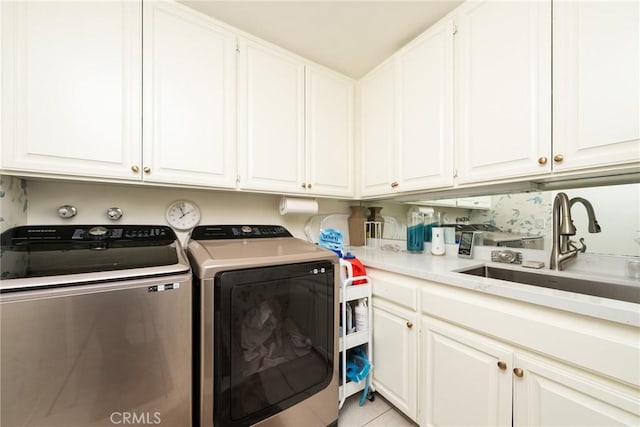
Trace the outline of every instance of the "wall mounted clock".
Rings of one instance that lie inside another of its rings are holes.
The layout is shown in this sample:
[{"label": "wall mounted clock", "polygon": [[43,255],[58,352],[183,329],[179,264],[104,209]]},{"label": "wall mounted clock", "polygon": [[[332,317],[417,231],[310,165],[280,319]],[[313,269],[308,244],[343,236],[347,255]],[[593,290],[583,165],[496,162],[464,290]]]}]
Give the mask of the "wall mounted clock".
[{"label": "wall mounted clock", "polygon": [[167,223],[172,227],[178,230],[184,231],[189,230],[196,226],[200,222],[201,214],[197,205],[193,202],[182,200],[174,202],[167,208],[166,217]]}]

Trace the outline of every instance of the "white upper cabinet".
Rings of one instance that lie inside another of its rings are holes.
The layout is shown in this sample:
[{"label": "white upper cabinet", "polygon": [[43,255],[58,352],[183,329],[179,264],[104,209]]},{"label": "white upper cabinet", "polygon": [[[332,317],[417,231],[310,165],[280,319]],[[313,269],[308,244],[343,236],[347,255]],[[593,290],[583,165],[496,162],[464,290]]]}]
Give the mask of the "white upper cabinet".
[{"label": "white upper cabinet", "polygon": [[396,178],[399,184],[397,190],[404,191],[426,189],[449,186],[453,183],[453,24],[450,19],[435,26],[400,52],[397,56],[397,111]]},{"label": "white upper cabinet", "polygon": [[458,183],[504,179],[550,172],[551,133],[551,1],[476,1],[463,4],[456,13],[456,158]]},{"label": "white upper cabinet", "polygon": [[363,173],[362,196],[392,194],[396,192],[435,188],[449,186],[453,184],[453,24],[448,20],[436,25],[362,80],[360,88],[361,114],[362,168]]},{"label": "white upper cabinet", "polygon": [[140,164],[141,152],[141,3],[103,1],[81,2],[25,2],[2,2],[2,169],[36,173],[49,173],[80,177],[96,177],[140,180],[141,171],[133,172],[132,167]]},{"label": "white upper cabinet", "polygon": [[362,79],[359,83],[360,121],[360,137],[361,141],[360,154],[362,182],[361,195],[365,196],[385,194],[391,193],[398,183],[393,181],[395,126],[394,114],[395,108],[395,64],[392,60],[387,62]]},{"label": "white upper cabinet", "polygon": [[249,40],[241,39],[239,46],[240,52],[238,89],[239,101],[238,141],[240,188],[275,192],[353,197],[353,82],[349,79],[319,67],[314,67],[281,50]]},{"label": "white upper cabinet", "polygon": [[235,122],[236,52],[236,39],[234,34],[224,29],[205,16],[177,3],[159,1],[144,3],[144,59],[143,98],[144,102],[143,163],[143,179],[147,181],[201,186],[234,187],[236,178]]},{"label": "white upper cabinet", "polygon": [[565,2],[554,2],[554,41],[553,58],[554,62],[553,123],[554,171],[579,169],[588,167],[630,163],[640,161],[640,3],[636,1],[595,1]]},{"label": "white upper cabinet", "polygon": [[353,117],[354,85],[353,81],[332,72],[317,67],[306,66],[306,75],[306,182],[309,193],[328,195],[353,197],[354,192],[353,153],[354,144],[353,137]]},{"label": "white upper cabinet", "polygon": [[295,192],[306,189],[305,174],[304,83],[304,63],[278,50],[270,48],[249,40],[241,39],[239,45],[240,52],[239,75],[239,149],[240,187],[248,189],[290,192]]}]

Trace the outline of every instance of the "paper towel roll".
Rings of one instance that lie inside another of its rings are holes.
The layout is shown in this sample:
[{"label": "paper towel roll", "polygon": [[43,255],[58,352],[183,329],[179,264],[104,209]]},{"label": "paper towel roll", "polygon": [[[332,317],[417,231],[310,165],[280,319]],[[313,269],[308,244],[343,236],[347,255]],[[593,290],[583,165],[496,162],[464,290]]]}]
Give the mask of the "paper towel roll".
[{"label": "paper towel roll", "polygon": [[435,212],[434,208],[430,207],[419,207],[419,212],[426,214],[434,213]]},{"label": "paper towel roll", "polygon": [[282,197],[280,201],[280,215],[293,214],[316,214],[318,211],[318,204],[316,199],[286,197]]}]

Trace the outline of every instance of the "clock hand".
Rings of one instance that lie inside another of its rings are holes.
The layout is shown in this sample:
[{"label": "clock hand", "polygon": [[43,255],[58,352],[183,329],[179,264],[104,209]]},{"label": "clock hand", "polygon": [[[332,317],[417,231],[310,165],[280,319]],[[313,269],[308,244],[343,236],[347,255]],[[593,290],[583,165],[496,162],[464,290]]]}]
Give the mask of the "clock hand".
[{"label": "clock hand", "polygon": [[193,212],[193,210],[185,212],[183,210],[183,213],[180,218],[180,219],[189,214]]}]

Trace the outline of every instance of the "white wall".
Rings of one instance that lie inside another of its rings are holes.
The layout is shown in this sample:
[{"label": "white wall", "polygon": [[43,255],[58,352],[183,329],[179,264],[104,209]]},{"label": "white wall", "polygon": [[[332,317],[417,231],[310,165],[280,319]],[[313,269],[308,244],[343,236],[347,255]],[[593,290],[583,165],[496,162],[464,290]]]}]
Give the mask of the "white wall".
[{"label": "white wall", "polygon": [[[127,224],[166,224],[165,217],[166,209],[171,202],[181,199],[186,199],[196,203],[202,212],[201,224],[279,224],[287,228],[295,237],[304,238],[304,226],[311,215],[292,215],[280,216],[279,211],[279,195],[248,194],[243,192],[182,189],[129,185],[122,185],[44,181],[28,181],[29,197],[28,224],[83,224],[112,223],[106,216],[107,208],[118,207],[124,210],[124,216],[116,223]],[[349,206],[352,202],[329,199],[318,199],[320,213],[350,213]],[[66,220],[57,216],[57,208],[65,204],[74,205],[78,210],[77,216]],[[182,241],[188,233],[178,233]]]},{"label": "white wall", "polygon": [[582,197],[588,200],[594,208],[596,218],[601,226],[602,232],[592,234],[588,233],[588,218],[585,208],[580,204],[574,204],[571,210],[572,218],[578,234],[571,239],[578,242],[581,237],[585,239],[588,253],[640,256],[640,245],[633,240],[640,237],[640,184],[628,184],[609,187],[599,187],[574,189],[565,191],[569,198]]}]

